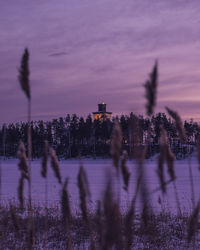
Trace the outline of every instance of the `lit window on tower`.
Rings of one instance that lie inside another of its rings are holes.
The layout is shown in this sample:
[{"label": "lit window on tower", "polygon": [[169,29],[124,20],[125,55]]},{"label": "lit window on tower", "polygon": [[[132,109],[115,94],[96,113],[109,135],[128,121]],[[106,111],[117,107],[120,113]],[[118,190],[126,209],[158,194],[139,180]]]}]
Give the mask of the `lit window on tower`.
[{"label": "lit window on tower", "polygon": [[93,112],[93,118],[94,120],[98,120],[99,119],[101,121],[103,121],[107,119],[111,119],[112,112],[107,112],[106,109],[106,105],[103,101],[102,103],[98,104],[98,110],[97,112]]}]

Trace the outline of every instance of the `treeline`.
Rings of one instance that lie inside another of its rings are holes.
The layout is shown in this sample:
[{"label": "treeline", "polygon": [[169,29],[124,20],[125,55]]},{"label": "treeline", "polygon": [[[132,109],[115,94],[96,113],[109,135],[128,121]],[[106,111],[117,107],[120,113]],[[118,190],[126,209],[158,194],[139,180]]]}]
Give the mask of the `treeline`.
[{"label": "treeline", "polygon": [[[187,136],[187,143],[184,145],[181,144],[178,138],[174,122],[163,113],[159,113],[155,115],[150,119],[142,116],[137,116],[132,113],[129,115],[123,115],[113,118],[112,121],[108,120],[102,121],[92,119],[91,115],[88,115],[86,119],[85,119],[74,114],[72,116],[68,115],[64,118],[62,117],[45,122],[41,120],[31,122],[32,144],[32,157],[35,158],[41,157],[43,150],[43,144],[46,139],[53,148],[54,148],[59,158],[67,158],[81,156],[90,156],[94,157],[99,156],[104,157],[108,157],[110,153],[110,141],[112,134],[112,130],[115,118],[119,120],[121,126],[122,136],[122,148],[127,150],[130,156],[131,155],[135,143],[139,143],[143,145],[148,141],[147,157],[153,155],[158,152],[159,148],[158,146],[160,134],[160,127],[163,126],[168,133],[169,143],[177,158],[183,157],[192,152],[193,146],[196,142],[197,137],[200,133],[200,127],[197,123],[192,121],[185,121],[184,126]],[[27,123],[22,122],[20,123],[4,125],[0,128],[0,155],[6,157],[15,157],[20,139],[26,146],[27,138]],[[139,141],[134,142],[132,138],[134,138],[133,133],[138,134]],[[147,140],[147,136],[150,129],[150,139]]]}]

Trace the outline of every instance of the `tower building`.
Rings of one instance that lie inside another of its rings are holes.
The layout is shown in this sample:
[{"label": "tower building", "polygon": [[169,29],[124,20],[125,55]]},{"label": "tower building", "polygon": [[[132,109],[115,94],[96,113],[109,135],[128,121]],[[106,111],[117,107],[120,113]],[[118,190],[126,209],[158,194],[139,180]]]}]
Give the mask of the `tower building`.
[{"label": "tower building", "polygon": [[96,120],[98,119],[102,121],[107,119],[111,119],[111,116],[112,112],[107,112],[106,109],[106,105],[103,101],[102,103],[98,104],[98,110],[97,112],[93,112],[93,119]]}]

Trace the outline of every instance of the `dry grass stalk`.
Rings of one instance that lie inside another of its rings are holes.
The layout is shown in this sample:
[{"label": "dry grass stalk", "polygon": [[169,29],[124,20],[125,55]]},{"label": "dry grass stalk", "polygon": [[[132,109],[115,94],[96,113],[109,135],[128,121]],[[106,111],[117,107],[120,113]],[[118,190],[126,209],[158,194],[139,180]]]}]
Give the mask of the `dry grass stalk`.
[{"label": "dry grass stalk", "polygon": [[146,146],[138,145],[140,146],[136,146],[135,149],[135,153],[134,153],[136,157],[136,160],[139,166],[143,166],[143,164],[144,162],[147,149],[147,148]]},{"label": "dry grass stalk", "polygon": [[19,240],[20,247],[21,247],[21,243],[24,243],[20,240],[22,239],[21,228],[20,222],[19,219],[20,219],[16,212],[16,208],[12,205],[10,203],[10,211],[12,223],[15,229],[16,234]]},{"label": "dry grass stalk", "polygon": [[[135,194],[133,199],[136,201],[138,193],[140,193],[143,208],[145,206],[149,207],[148,206],[148,198],[147,185],[145,181],[145,174],[146,174],[144,170],[144,161],[147,147],[142,145],[141,144],[141,139],[138,134],[140,133],[134,133],[134,150],[133,154],[136,160],[137,164],[137,184]],[[136,132],[140,130],[138,118],[136,119],[134,119],[133,126],[134,124],[133,129],[136,128],[137,128]],[[148,216],[146,216],[142,218],[146,218]],[[145,220],[145,224],[147,223]]]},{"label": "dry grass stalk", "polygon": [[[30,76],[29,67],[29,53],[27,47],[24,51],[24,53],[21,59],[21,63],[19,71],[18,79],[20,83],[21,87],[25,94],[28,100],[28,116],[27,114],[28,122],[28,168],[28,176],[29,180],[28,185],[29,208],[29,228],[31,228],[31,232],[33,233],[34,229],[32,228],[34,227],[32,217],[32,196],[31,177],[31,159],[32,151],[31,132],[31,95],[29,81],[29,74]],[[29,244],[29,249],[32,249],[32,244],[30,244],[28,243]],[[32,234],[32,239],[33,239],[33,235]]]},{"label": "dry grass stalk", "polygon": [[198,222],[199,212],[200,206],[200,202],[198,202],[198,203],[189,219],[188,223],[187,232],[187,238],[188,242],[192,242],[191,241],[195,235],[198,229]]},{"label": "dry grass stalk", "polygon": [[174,154],[171,150],[169,146],[169,144],[167,150],[166,161],[167,163],[169,176],[171,177],[171,180],[175,180],[176,178],[175,172],[174,169],[174,162],[175,158]]},{"label": "dry grass stalk", "polygon": [[114,165],[117,170],[118,173],[119,168],[119,164],[121,151],[122,135],[120,125],[117,119],[114,124],[113,132],[112,132],[111,149],[111,155],[113,162]]},{"label": "dry grass stalk", "polygon": [[82,216],[86,223],[89,231],[90,239],[90,249],[92,250],[96,250],[96,248],[93,233],[91,226],[91,221],[87,207],[87,204],[88,200],[91,196],[89,188],[89,184],[88,182],[87,175],[82,165],[81,165],[79,170],[78,177],[78,184],[80,200],[80,206],[82,214]]},{"label": "dry grass stalk", "polygon": [[171,180],[175,180],[176,177],[174,171],[174,155],[169,146],[168,141],[167,134],[164,128],[162,127],[161,128],[160,148],[160,153],[158,159],[158,168],[157,172],[160,180],[162,191],[164,194],[166,191],[166,183],[164,177],[164,164],[166,161],[168,169],[168,170]]},{"label": "dry grass stalk", "polygon": [[134,211],[135,207],[135,200],[133,197],[133,200],[127,214],[126,213],[125,220],[125,239],[126,237],[125,244],[126,244],[125,247],[126,250],[130,250],[132,249],[132,245],[134,233],[134,221],[135,209]]},{"label": "dry grass stalk", "polygon": [[181,206],[178,194],[176,183],[176,181],[173,181],[173,185],[174,189],[175,197],[177,205],[177,212],[180,216],[182,212],[181,211]]},{"label": "dry grass stalk", "polygon": [[167,107],[165,107],[168,113],[173,119],[175,121],[175,125],[180,138],[182,143],[185,143],[186,141],[186,135],[182,120],[181,119],[178,113],[177,112],[172,110]]},{"label": "dry grass stalk", "polygon": [[[166,191],[166,185],[175,180],[176,178],[174,168],[174,161],[175,157],[173,153],[170,148],[169,144],[168,143],[168,139],[166,130],[162,127],[161,128],[160,149],[160,154],[158,158],[158,168],[157,172],[160,180],[161,185],[161,189],[164,194]],[[175,182],[173,183],[176,200],[178,212],[179,214],[181,213],[181,209],[177,191]],[[168,171],[170,178],[170,180],[166,182],[164,179],[164,165],[165,161],[167,163]]]},{"label": "dry grass stalk", "polygon": [[89,185],[88,182],[86,173],[83,167],[84,166],[80,166],[79,172],[78,175],[78,183],[80,199],[80,206],[83,218],[87,223],[88,220],[87,201],[87,198],[90,197]]},{"label": "dry grass stalk", "polygon": [[69,195],[67,189],[68,182],[68,178],[67,177],[63,185],[61,197],[61,206],[63,221],[65,225],[70,225],[71,217],[71,210],[70,206]]},{"label": "dry grass stalk", "polygon": [[[160,186],[156,188],[151,191],[151,194],[155,193],[161,190],[162,192],[162,187]],[[167,181],[165,181],[164,185],[166,186],[170,184],[172,181],[171,179]]]},{"label": "dry grass stalk", "polygon": [[90,248],[88,249],[92,250],[96,250],[95,240],[94,239],[93,234],[90,230],[90,234],[92,234],[92,238],[90,235]]},{"label": "dry grass stalk", "polygon": [[200,170],[200,135],[198,135],[196,143],[197,151],[197,157],[199,165],[198,169]]},{"label": "dry grass stalk", "polygon": [[33,223],[32,218],[31,216],[31,220],[29,224],[28,231],[28,249],[33,249],[34,242],[34,238]]},{"label": "dry grass stalk", "polygon": [[2,195],[2,169],[1,160],[0,162],[0,203],[1,205]]},{"label": "dry grass stalk", "polygon": [[132,114],[131,113],[130,118],[129,132],[130,148],[130,156],[136,159],[141,156],[141,151],[140,145],[142,144],[143,140],[143,132],[140,126],[138,117]]},{"label": "dry grass stalk", "polygon": [[21,59],[21,63],[19,71],[18,79],[20,83],[21,87],[28,99],[30,99],[31,98],[29,82],[29,73],[30,75],[29,68],[29,52],[27,48],[24,51],[24,53]]},{"label": "dry grass stalk", "polygon": [[24,143],[21,141],[20,141],[18,149],[17,155],[19,159],[19,161],[18,165],[21,172],[21,173],[24,177],[25,178],[29,179],[28,167],[27,163],[26,154]]},{"label": "dry grass stalk", "polygon": [[137,116],[133,115],[131,115],[130,120],[131,118],[130,125],[130,133],[132,140],[132,148],[129,149],[133,152],[132,153],[133,157],[135,158],[138,163],[138,164],[142,164],[144,159],[145,159],[146,151],[146,146],[144,146],[142,145],[143,139],[143,132],[141,127],[139,123],[139,119]]},{"label": "dry grass stalk", "polygon": [[[137,152],[139,153],[138,154],[137,162],[138,160],[137,169],[138,183],[137,183],[140,193],[142,204],[141,204],[143,208],[142,215],[142,223],[145,225],[143,226],[147,226],[149,221],[149,213],[153,211],[149,202],[149,194],[147,185],[146,180],[146,172],[144,168],[144,157],[146,149],[146,147],[141,147],[141,150]],[[140,147],[138,147],[138,150],[139,150]]]},{"label": "dry grass stalk", "polygon": [[128,156],[128,155],[127,151],[123,151],[123,153],[121,161],[121,168],[124,184],[124,188],[127,192],[128,188],[129,180],[131,174],[130,173],[126,164]]},{"label": "dry grass stalk", "polygon": [[120,250],[123,249],[122,229],[121,220],[121,216],[119,207],[119,203],[115,200],[114,199],[114,195],[112,187],[112,184],[110,179],[108,179],[108,180],[104,194],[103,202],[105,219],[105,231],[103,247],[102,249],[116,249]]},{"label": "dry grass stalk", "polygon": [[162,152],[164,156],[164,160],[166,161],[168,169],[169,177],[170,175],[171,180],[175,180],[176,176],[175,177],[174,165],[174,161],[175,157],[169,146],[168,141],[166,130],[162,127],[161,130],[161,143],[160,141],[161,147],[163,149],[160,149],[164,152]]},{"label": "dry grass stalk", "polygon": [[98,200],[96,214],[96,220],[97,230],[98,238],[99,246],[101,246],[102,248],[103,240],[103,226],[102,213],[101,202],[102,201]]},{"label": "dry grass stalk", "polygon": [[195,209],[195,199],[194,184],[192,170],[192,168],[190,158],[189,156],[188,161],[189,175],[190,182],[191,192],[191,198],[193,206],[193,209]]},{"label": "dry grass stalk", "polygon": [[155,105],[156,105],[157,89],[158,81],[158,77],[157,62],[155,62],[154,68],[150,74],[149,78],[146,82],[144,86],[146,90],[146,96],[147,100],[146,109],[147,115],[150,116],[153,114]]},{"label": "dry grass stalk", "polygon": [[164,176],[164,170],[165,154],[165,149],[164,145],[160,145],[160,153],[158,159],[158,166],[157,173],[160,181],[162,192],[165,193],[166,191],[165,181]]},{"label": "dry grass stalk", "polygon": [[164,160],[163,153],[161,152],[158,158],[158,166],[157,173],[160,181],[162,192],[165,193],[166,191],[165,181],[164,176]]},{"label": "dry grass stalk", "polygon": [[57,179],[60,184],[62,183],[62,181],[60,173],[59,165],[57,157],[55,152],[53,148],[50,148],[51,164],[52,168]]},{"label": "dry grass stalk", "polygon": [[18,235],[19,235],[20,231],[20,226],[18,222],[18,219],[16,214],[16,210],[11,204],[10,207],[10,211],[11,217],[15,230]]},{"label": "dry grass stalk", "polygon": [[149,221],[150,217],[149,215],[150,213],[147,202],[144,202],[144,201],[148,201],[143,199],[143,207],[142,210],[141,217],[142,221],[141,221],[142,223],[142,227],[143,225],[146,229],[149,225]]},{"label": "dry grass stalk", "polygon": [[42,165],[41,174],[44,179],[45,177],[45,226],[44,243],[44,249],[46,249],[47,234],[48,228],[48,183],[47,172],[48,160],[48,156],[49,146],[48,141],[45,140],[44,143],[43,156],[42,161]]},{"label": "dry grass stalk", "polygon": [[71,226],[70,228],[71,222],[71,218],[72,218],[70,205],[69,196],[67,189],[68,182],[68,178],[67,177],[63,185],[61,197],[61,208],[63,220],[64,226],[65,229],[68,234],[67,249],[72,250],[73,248],[72,243]]},{"label": "dry grass stalk", "polygon": [[22,174],[19,180],[18,192],[18,196],[20,204],[20,208],[23,209],[24,207],[24,197],[23,193],[24,189],[24,177]]},{"label": "dry grass stalk", "polygon": [[19,164],[18,162],[19,169],[21,172],[21,176],[19,180],[18,192],[18,196],[20,204],[20,208],[23,209],[24,207],[24,197],[23,193],[24,189],[24,179],[28,179],[26,180],[30,181],[28,170],[28,168],[25,149],[24,143],[20,141],[18,150],[17,154],[19,159]]},{"label": "dry grass stalk", "polygon": [[43,178],[46,178],[47,172],[48,155],[48,150],[49,148],[48,141],[45,140],[44,143],[43,157],[42,160],[42,167],[41,174]]}]

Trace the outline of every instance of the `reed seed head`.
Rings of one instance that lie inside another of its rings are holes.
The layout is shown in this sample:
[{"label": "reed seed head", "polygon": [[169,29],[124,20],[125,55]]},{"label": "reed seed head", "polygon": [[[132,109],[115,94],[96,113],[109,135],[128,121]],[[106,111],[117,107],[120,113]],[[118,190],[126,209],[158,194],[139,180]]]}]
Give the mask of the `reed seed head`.
[{"label": "reed seed head", "polygon": [[173,119],[175,122],[176,129],[183,144],[184,143],[186,142],[186,135],[182,120],[181,119],[178,113],[177,112],[172,110],[167,107],[165,107],[168,113]]},{"label": "reed seed head", "polygon": [[147,101],[146,108],[147,115],[150,116],[153,114],[155,105],[156,105],[157,90],[158,80],[158,70],[157,61],[156,61],[152,71],[150,74],[149,78],[146,82],[144,86],[146,90],[146,97]]},{"label": "reed seed head", "polygon": [[59,165],[57,157],[55,152],[53,148],[50,148],[51,164],[52,168],[57,179],[60,184],[62,183],[62,179],[61,178]]},{"label": "reed seed head", "polygon": [[30,100],[31,96],[30,92],[29,79],[30,72],[29,71],[29,52],[27,48],[24,51],[24,53],[21,59],[21,63],[19,71],[18,79],[20,83],[22,89],[29,100]]},{"label": "reed seed head", "polygon": [[171,180],[174,180],[176,178],[174,170],[174,157],[175,159],[173,152],[172,152],[168,143],[168,140],[166,131],[162,126],[161,128],[160,147],[160,153],[158,159],[158,168],[157,172],[160,180],[162,191],[164,194],[166,191],[166,184],[164,178],[164,165],[165,161],[167,163],[168,171],[169,174],[171,178]]},{"label": "reed seed head", "polygon": [[28,167],[27,163],[26,154],[24,143],[21,141],[20,141],[18,149],[17,155],[19,159],[19,161],[18,165],[21,172],[25,177],[28,177]]}]

